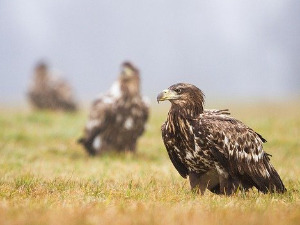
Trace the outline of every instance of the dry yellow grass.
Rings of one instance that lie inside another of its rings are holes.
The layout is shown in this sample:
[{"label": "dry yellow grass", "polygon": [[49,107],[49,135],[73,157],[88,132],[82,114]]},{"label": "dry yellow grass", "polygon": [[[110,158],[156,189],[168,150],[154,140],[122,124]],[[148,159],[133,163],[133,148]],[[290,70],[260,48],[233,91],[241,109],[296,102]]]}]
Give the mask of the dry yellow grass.
[{"label": "dry yellow grass", "polygon": [[207,192],[203,197],[190,192],[188,181],[181,178],[172,165],[163,146],[160,135],[160,126],[167,114],[167,107],[163,106],[153,108],[146,134],[140,139],[137,154],[111,154],[96,158],[91,158],[87,156],[80,146],[76,145],[76,140],[81,134],[87,112],[71,114],[44,112],[32,112],[27,110],[11,109],[2,109],[0,115],[0,224],[163,224],[273,224],[300,224],[300,110],[300,104],[286,104],[282,107],[275,105],[236,106],[231,108],[232,114],[246,123],[264,136],[269,141],[265,146],[265,150],[273,155],[272,161],[282,178],[288,190],[284,195],[264,195],[254,190],[247,193],[241,193],[228,197],[215,195]]}]

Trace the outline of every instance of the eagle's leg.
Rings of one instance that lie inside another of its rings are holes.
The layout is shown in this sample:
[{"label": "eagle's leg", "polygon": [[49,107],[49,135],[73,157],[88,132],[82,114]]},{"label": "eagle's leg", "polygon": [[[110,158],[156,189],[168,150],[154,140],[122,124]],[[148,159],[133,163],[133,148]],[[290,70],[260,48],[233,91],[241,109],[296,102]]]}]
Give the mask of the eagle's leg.
[{"label": "eagle's leg", "polygon": [[202,176],[203,182],[205,182],[207,185],[207,189],[216,194],[220,194],[220,188],[219,175],[216,169],[212,169],[207,172],[207,173]]},{"label": "eagle's leg", "polygon": [[129,148],[129,152],[131,152],[135,153],[136,151],[136,141],[134,141],[130,144]]},{"label": "eagle's leg", "polygon": [[230,195],[236,192],[239,186],[238,182],[233,178],[229,175],[226,177],[221,175],[219,178],[220,178],[220,193],[226,195]]},{"label": "eagle's leg", "polygon": [[126,145],[122,145],[118,146],[118,149],[116,149],[120,152],[131,153],[135,153],[136,151],[136,143],[134,142],[132,142]]},{"label": "eagle's leg", "polygon": [[201,178],[203,174],[201,174],[194,172],[189,172],[189,178],[191,189],[194,192],[198,194],[199,193],[201,193],[203,195],[206,189],[206,184],[204,185]]},{"label": "eagle's leg", "polygon": [[236,191],[238,187],[238,183],[227,171],[224,167],[217,163],[215,163],[217,173],[219,174],[220,193],[220,194],[229,195],[230,195]]},{"label": "eagle's leg", "polygon": [[217,190],[216,190],[219,186],[219,176],[216,170],[214,169],[212,169],[205,173],[199,174],[201,173],[190,172],[189,174],[189,178],[192,191],[196,192],[197,193],[201,192],[201,194],[204,194],[205,190],[208,189],[213,192],[216,193],[220,192]]}]

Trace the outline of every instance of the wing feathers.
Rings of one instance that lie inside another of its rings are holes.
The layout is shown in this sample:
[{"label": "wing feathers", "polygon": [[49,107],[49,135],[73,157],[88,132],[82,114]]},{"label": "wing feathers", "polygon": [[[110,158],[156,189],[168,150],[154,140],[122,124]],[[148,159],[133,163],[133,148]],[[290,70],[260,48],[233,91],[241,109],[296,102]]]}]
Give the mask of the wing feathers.
[{"label": "wing feathers", "polygon": [[200,128],[205,135],[211,150],[214,156],[224,168],[226,168],[231,176],[235,177],[243,181],[246,177],[247,183],[257,187],[261,192],[275,192],[273,191],[282,192],[286,190],[278,174],[269,161],[269,155],[263,151],[262,143],[267,141],[262,136],[252,130],[239,121],[230,117],[226,118],[222,116],[213,115],[215,116],[203,116],[200,120]]},{"label": "wing feathers", "polygon": [[188,174],[188,170],[184,164],[181,161],[178,157],[176,153],[175,151],[174,153],[174,146],[171,144],[167,142],[169,141],[168,139],[166,131],[166,124],[165,122],[162,126],[161,131],[162,129],[162,137],[167,150],[169,156],[174,166],[182,177],[185,178],[186,178]]}]

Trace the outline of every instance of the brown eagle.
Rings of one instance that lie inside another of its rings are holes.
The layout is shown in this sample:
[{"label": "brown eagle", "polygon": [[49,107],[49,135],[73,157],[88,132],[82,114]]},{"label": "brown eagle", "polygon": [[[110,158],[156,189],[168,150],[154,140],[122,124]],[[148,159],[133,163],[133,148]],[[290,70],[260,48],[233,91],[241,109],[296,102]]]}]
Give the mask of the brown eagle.
[{"label": "brown eagle", "polygon": [[32,83],[29,88],[28,97],[31,104],[36,108],[41,109],[62,110],[69,111],[73,111],[77,109],[77,108],[70,85],[65,81],[58,77],[53,76],[48,70],[47,64],[43,63],[38,63],[35,69]]},{"label": "brown eagle", "polygon": [[90,155],[94,155],[99,154],[105,151],[113,150],[120,151],[135,151],[137,139],[143,134],[148,116],[149,110],[148,106],[140,94],[140,79],[139,70],[129,62],[124,62],[121,69],[121,73],[118,79],[107,93],[97,98],[92,104],[89,117],[85,127],[84,136],[79,141],[85,148]]},{"label": "brown eagle", "polygon": [[238,189],[248,190],[253,187],[264,193],[271,192],[283,192],[286,190],[280,177],[274,168],[270,163],[270,155],[263,150],[263,143],[267,141],[259,134],[238,120],[224,113],[217,113],[217,110],[208,112],[203,109],[204,99],[204,93],[194,85],[183,83],[178,83],[161,92],[157,97],[157,101],[169,100],[171,105],[166,122],[162,126],[162,137],[169,156],[173,164],[181,176],[185,178],[188,176],[192,190],[199,191],[203,194],[206,188],[215,193],[229,195],[233,193]]}]

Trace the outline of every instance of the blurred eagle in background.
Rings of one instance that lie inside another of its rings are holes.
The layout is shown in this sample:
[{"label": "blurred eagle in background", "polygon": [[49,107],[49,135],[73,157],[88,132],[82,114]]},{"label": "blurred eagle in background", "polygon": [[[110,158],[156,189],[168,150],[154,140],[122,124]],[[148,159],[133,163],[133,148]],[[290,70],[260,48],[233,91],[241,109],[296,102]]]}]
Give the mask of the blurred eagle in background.
[{"label": "blurred eagle in background", "polygon": [[143,134],[148,117],[149,111],[149,107],[143,99],[140,93],[140,77],[139,70],[134,65],[129,62],[124,62],[121,67],[121,73],[117,81],[115,82],[107,93],[97,98],[92,104],[88,121],[85,126],[84,135],[79,141],[90,155],[96,155],[106,151],[114,150],[117,151],[130,151],[134,152],[136,148],[137,139]]},{"label": "blurred eagle in background", "polygon": [[184,83],[178,83],[161,92],[157,97],[158,101],[170,100],[171,105],[166,122],[162,126],[162,137],[169,156],[173,164],[181,176],[185,178],[188,176],[192,190],[203,193],[207,189],[218,194],[225,194],[229,195],[233,193],[238,189],[248,190],[253,187],[264,193],[271,192],[276,192],[283,193],[286,189],[280,177],[270,162],[270,155],[263,150],[263,145],[266,141],[262,136],[238,120],[225,113],[214,111],[206,111],[203,109],[204,99],[204,95],[200,89],[193,85]]},{"label": "blurred eagle in background", "polygon": [[48,69],[48,67],[43,61],[37,64],[35,69],[33,79],[30,85],[28,95],[29,100],[33,107],[40,109],[60,110],[69,111],[75,111],[77,108],[74,98],[71,86],[67,82],[61,78],[53,75]]}]

